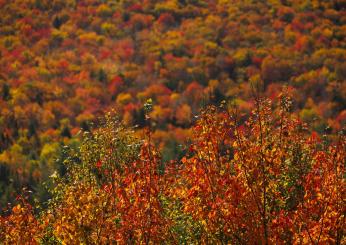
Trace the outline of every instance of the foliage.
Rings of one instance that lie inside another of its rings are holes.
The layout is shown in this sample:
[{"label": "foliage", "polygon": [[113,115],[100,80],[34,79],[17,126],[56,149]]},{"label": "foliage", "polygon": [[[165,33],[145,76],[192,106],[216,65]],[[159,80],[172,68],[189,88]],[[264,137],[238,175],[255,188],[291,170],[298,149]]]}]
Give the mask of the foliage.
[{"label": "foliage", "polygon": [[[339,242],[343,235],[327,235],[323,227],[330,222],[339,228],[339,217],[333,214],[334,197],[323,194],[333,192],[341,171],[327,173],[335,179],[329,181],[325,172],[321,173],[320,181],[326,189],[321,192],[321,199],[311,201],[316,193],[308,193],[305,202],[304,191],[317,184],[307,175],[316,167],[329,169],[330,163],[318,160],[322,158],[334,159],[333,148],[346,124],[346,98],[345,3],[341,0],[330,1],[308,0],[263,1],[187,0],[154,1],[54,0],[0,0],[0,213],[5,215],[7,203],[16,203],[16,197],[25,186],[33,192],[33,197],[45,208],[49,199],[57,195],[46,191],[44,183],[52,187],[50,175],[64,175],[60,193],[87,192],[91,202],[103,202],[102,184],[112,180],[94,165],[99,162],[108,172],[113,172],[119,167],[104,166],[103,156],[111,154],[106,150],[89,144],[104,145],[112,138],[93,139],[97,118],[115,107],[122,123],[135,131],[131,137],[142,138],[143,128],[150,126],[150,143],[132,139],[123,140],[136,144],[135,148],[116,145],[119,152],[134,152],[124,157],[115,154],[110,160],[122,167],[117,177],[134,176],[129,167],[136,169],[150,158],[160,173],[145,169],[144,174],[152,176],[153,183],[161,186],[150,200],[162,217],[152,210],[150,215],[169,225],[138,232],[139,223],[128,229],[127,239],[139,240],[155,232],[167,234],[177,243],[192,243],[197,240],[241,242],[266,241],[266,236],[249,235],[249,229],[230,226],[229,219],[238,218],[254,231],[266,231],[269,244],[272,238],[289,242]],[[198,185],[189,178],[202,171],[229,174],[244,181],[236,186],[229,178],[227,184],[248,194],[244,198],[249,203],[238,205],[231,203],[239,216],[222,212],[223,205],[230,205],[234,192],[227,192],[219,182],[221,177],[209,177],[215,189],[211,190],[206,177],[200,178],[206,183]],[[289,86],[294,100],[289,112],[276,108],[270,102],[253,100],[253,85],[258,83],[257,89],[267,98],[272,99],[281,93],[283,87]],[[236,122],[231,110],[209,109],[201,114],[201,120],[195,117],[202,107],[219,104],[224,100],[238,106]],[[166,179],[173,179],[171,185],[188,192],[187,184],[195,188],[190,200],[168,191]],[[277,143],[281,115],[287,115],[291,131]],[[85,235],[85,241],[94,241],[100,223],[92,217],[88,220],[91,231]],[[93,184],[82,182],[73,187],[68,180],[75,167],[82,179],[91,178]],[[196,145],[209,139],[218,146],[210,152]],[[209,209],[207,214],[195,211],[192,200],[203,203]],[[220,155],[221,166],[205,165],[209,153],[212,159]],[[79,202],[77,196],[65,201],[67,206],[75,202],[87,209],[88,202]],[[284,167],[282,162],[271,165],[270,159],[279,155],[287,160]],[[52,223],[43,239],[44,243],[52,237],[55,229]],[[298,225],[282,230],[274,227],[287,221]],[[151,97],[153,105],[150,112],[146,112],[143,103]],[[76,222],[71,226],[79,234],[85,233],[80,223]],[[122,186],[135,190],[144,186],[140,177],[134,186]],[[315,137],[309,148],[305,138],[308,134],[320,136]],[[252,211],[251,215],[242,216],[241,211],[247,208]],[[223,122],[233,130],[228,138]],[[77,135],[80,129],[89,132],[84,138]],[[258,119],[255,115],[265,108],[269,109]],[[91,206],[90,211],[95,217],[100,212]],[[236,138],[252,144],[238,145]],[[305,225],[299,225],[300,215],[307,221]],[[59,238],[68,234],[68,230],[61,230]],[[316,222],[319,216],[323,222],[322,229]],[[256,184],[252,183],[252,175],[260,180]],[[74,165],[78,158],[85,166]],[[184,183],[176,183],[175,179],[185,178]],[[169,163],[172,158],[185,163]],[[228,119],[220,117],[221,113],[229,114]],[[103,220],[112,229],[113,222]],[[306,212],[313,214],[313,218],[305,217]],[[149,155],[141,160],[137,154]],[[227,137],[227,142],[219,142],[220,138]],[[210,197],[201,194],[200,189],[208,193]],[[252,119],[245,124],[254,109]],[[227,197],[223,202],[212,201]],[[329,204],[321,207],[320,200]],[[111,126],[119,129],[121,123]],[[244,167],[250,171],[244,176]],[[323,210],[315,213],[309,209]],[[316,157],[320,150],[323,157]],[[205,132],[200,128],[211,128]],[[249,204],[256,199],[255,206]],[[217,189],[218,195],[211,196]],[[63,196],[56,203],[62,202]],[[259,219],[262,223],[256,226]]]},{"label": "foliage", "polygon": [[42,209],[39,215],[35,215],[32,207],[24,198],[19,198],[20,203],[13,207],[6,216],[1,217],[0,238],[5,244],[51,242],[66,244],[83,243],[87,244],[132,243],[157,244],[161,243],[252,244],[256,243],[267,244],[285,243],[296,244],[345,243],[344,211],[346,140],[344,135],[340,135],[334,142],[328,142],[327,138],[321,139],[317,133],[308,133],[307,126],[290,112],[291,102],[288,92],[284,91],[274,101],[257,96],[254,97],[255,108],[245,121],[241,123],[237,108],[224,102],[219,107],[211,106],[203,110],[194,124],[192,142],[180,161],[163,162],[152,140],[152,122],[149,115],[153,109],[152,100],[148,100],[144,106],[146,127],[143,140],[138,139],[133,131],[122,124],[113,112],[106,114],[98,128],[84,133],[79,149],[65,148],[63,161],[67,170],[65,174],[54,173],[51,177],[55,183],[51,191],[52,198],[47,209]]},{"label": "foliage", "polygon": [[13,207],[10,211],[10,216],[0,217],[0,241],[4,242],[4,244],[18,244],[16,243],[25,244],[37,244],[42,237],[46,224],[46,222],[41,222],[35,217],[33,207],[28,203],[27,196],[18,196],[17,198],[18,204]]},{"label": "foliage", "polygon": [[[325,2],[317,1],[238,1],[229,2],[225,1],[147,1],[139,3],[131,0],[121,1],[39,1],[25,0],[21,1],[1,1],[0,48],[0,153],[9,156],[18,145],[24,149],[11,160],[1,156],[1,163],[11,169],[11,179],[20,184],[15,186],[13,196],[26,184],[33,189],[43,187],[33,175],[39,173],[44,181],[58,166],[41,155],[54,145],[75,144],[69,140],[82,128],[87,129],[89,124],[115,105],[125,124],[143,126],[142,102],[151,97],[156,104],[151,116],[156,129],[169,131],[154,139],[153,143],[167,146],[184,144],[189,131],[185,129],[191,125],[190,116],[198,113],[201,106],[220,103],[224,99],[243,101],[239,109],[246,114],[254,108],[251,98],[251,80],[262,77],[265,94],[269,97],[277,95],[283,85],[287,83],[292,87],[296,103],[293,110],[302,115],[303,120],[312,124],[311,130],[333,134],[342,129],[342,116],[345,111],[345,47],[344,8],[340,1]],[[13,175],[23,164],[29,172],[21,176]],[[7,193],[1,197],[3,204],[14,199]],[[51,159],[59,158],[60,150],[51,151]],[[25,148],[21,132],[28,130]],[[40,196],[41,201],[47,200],[49,196]],[[24,164],[21,159],[31,163]],[[171,135],[169,139],[163,135]]]}]

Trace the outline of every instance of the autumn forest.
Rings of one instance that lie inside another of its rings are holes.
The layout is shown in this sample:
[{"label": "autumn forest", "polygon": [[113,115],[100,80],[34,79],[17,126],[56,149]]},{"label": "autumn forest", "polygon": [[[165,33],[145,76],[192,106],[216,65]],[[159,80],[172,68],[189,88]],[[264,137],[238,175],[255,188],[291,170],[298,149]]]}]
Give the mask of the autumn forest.
[{"label": "autumn forest", "polygon": [[346,19],[346,0],[0,0],[0,244],[329,244],[346,244],[346,239]]}]

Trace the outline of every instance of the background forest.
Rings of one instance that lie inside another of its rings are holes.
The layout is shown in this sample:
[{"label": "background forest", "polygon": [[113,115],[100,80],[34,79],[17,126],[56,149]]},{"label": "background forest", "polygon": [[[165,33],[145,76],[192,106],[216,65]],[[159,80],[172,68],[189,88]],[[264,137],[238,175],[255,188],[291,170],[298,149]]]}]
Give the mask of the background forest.
[{"label": "background forest", "polygon": [[[133,128],[131,144],[137,139],[146,139],[160,158],[159,170],[163,173],[174,160],[182,164],[193,156],[195,136],[202,115],[220,115],[210,110],[199,111],[209,105],[223,106],[223,112],[237,108],[236,116],[231,117],[236,130],[248,127],[254,114],[260,115],[265,108],[279,114],[281,106],[268,106],[266,100],[281,101],[286,95],[292,98],[288,111],[295,121],[293,128],[305,127],[304,136],[294,136],[297,141],[312,137],[318,150],[333,153],[328,147],[336,144],[342,157],[344,152],[343,136],[346,120],[346,0],[325,1],[321,0],[200,0],[142,0],[0,0],[0,212],[5,213],[9,202],[13,204],[24,186],[32,193],[27,201],[39,209],[47,208],[55,197],[56,177],[62,178],[70,172],[66,159],[70,159],[72,152],[80,152],[85,138],[81,132],[94,132],[102,124],[104,114],[115,109],[117,117],[117,127]],[[188,239],[207,239],[232,242],[247,236],[246,230],[230,227],[226,228],[239,236],[230,238],[211,223],[203,223],[206,219],[191,211],[185,223],[169,231]],[[137,235],[124,232],[115,239],[136,239]],[[263,213],[266,208],[258,208],[260,220],[269,220]],[[307,177],[312,165],[299,174]],[[296,210],[299,200],[291,201],[292,208]],[[174,203],[169,210],[180,210],[179,205]],[[192,238],[185,234],[210,234]],[[198,225],[190,223],[190,219],[200,219]],[[238,240],[239,243],[255,241],[250,236],[249,240]],[[292,242],[294,231],[286,234]],[[97,164],[99,159],[89,159],[90,163]],[[345,187],[343,181],[332,184]],[[177,193],[165,196],[177,199]],[[267,120],[275,125],[277,118]],[[210,128],[217,127],[202,120]],[[214,229],[204,233],[203,227]],[[191,182],[191,175],[182,182]],[[236,151],[234,145],[227,150]],[[254,116],[255,121],[265,120]],[[217,233],[220,237],[208,237]],[[96,170],[103,166],[100,161]],[[215,216],[229,216],[224,213]],[[276,211],[283,209],[275,206]],[[318,241],[311,238],[308,242]],[[340,164],[345,163],[340,157]]]}]

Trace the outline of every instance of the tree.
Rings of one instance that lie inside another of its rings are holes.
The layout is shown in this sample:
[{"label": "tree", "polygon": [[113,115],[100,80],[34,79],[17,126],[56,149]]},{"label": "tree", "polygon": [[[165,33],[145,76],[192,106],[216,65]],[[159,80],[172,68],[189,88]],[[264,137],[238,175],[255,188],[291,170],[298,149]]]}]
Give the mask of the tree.
[{"label": "tree", "polygon": [[288,81],[290,78],[293,72],[292,70],[292,66],[286,61],[282,61],[268,56],[263,61],[261,67],[261,76],[264,82],[265,86],[273,82],[281,82]]},{"label": "tree", "polygon": [[0,217],[0,241],[4,242],[4,244],[15,244],[19,243],[24,244],[38,244],[43,235],[43,231],[45,228],[46,223],[40,223],[36,217],[35,218],[33,207],[28,203],[27,196],[18,196],[17,199],[18,204],[13,207],[9,215],[4,217]]},{"label": "tree", "polygon": [[[285,90],[274,101],[254,95],[254,109],[245,122],[241,122],[236,108],[223,103],[219,107],[210,106],[201,112],[192,129],[191,143],[180,161],[163,162],[153,143],[152,124],[150,116],[153,109],[152,100],[148,99],[144,106],[143,139],[138,139],[133,131],[121,124],[113,112],[107,113],[97,128],[92,128],[83,134],[80,147],[65,147],[59,154],[66,170],[50,175],[55,185],[51,190],[52,199],[37,217],[27,198],[18,198],[19,203],[0,219],[0,239],[4,244],[21,243],[47,243],[52,240],[64,243],[85,243],[89,244],[130,243],[158,244],[167,241],[174,243],[266,244],[287,243],[292,244],[345,243],[344,213],[346,140],[344,134],[334,141],[325,137],[321,139],[317,133],[309,133],[305,124],[290,113],[291,103],[289,93]],[[55,147],[47,145],[40,155],[48,161]],[[17,146],[17,151],[22,152],[21,146]],[[2,158],[9,157],[3,153]]]},{"label": "tree", "polygon": [[86,132],[79,152],[75,155],[71,154],[65,161],[68,171],[65,177],[56,179],[58,185],[53,191],[55,199],[51,207],[53,232],[56,237],[65,242],[106,243],[120,241],[149,243],[163,241],[167,235],[167,222],[162,215],[163,214],[160,199],[161,190],[160,185],[162,176],[158,173],[160,161],[159,153],[155,150],[150,139],[150,132],[146,141],[142,142],[135,138],[132,132],[124,127],[112,114],[108,114],[102,126],[91,134]]},{"label": "tree", "polygon": [[211,107],[202,113],[194,128],[194,134],[190,157],[183,158],[175,194],[182,202],[184,213],[191,215],[202,227],[201,240],[205,242],[236,243],[253,243],[260,242],[264,244],[291,242],[311,243],[341,241],[343,237],[344,228],[341,224],[344,216],[341,206],[342,199],[340,195],[346,190],[344,180],[339,174],[344,172],[343,165],[345,150],[345,138],[341,137],[335,145],[319,150],[319,142],[308,136],[305,130],[306,126],[289,114],[290,100],[284,92],[273,109],[272,101],[255,97],[255,110],[244,125],[238,125],[238,115],[232,111]]}]

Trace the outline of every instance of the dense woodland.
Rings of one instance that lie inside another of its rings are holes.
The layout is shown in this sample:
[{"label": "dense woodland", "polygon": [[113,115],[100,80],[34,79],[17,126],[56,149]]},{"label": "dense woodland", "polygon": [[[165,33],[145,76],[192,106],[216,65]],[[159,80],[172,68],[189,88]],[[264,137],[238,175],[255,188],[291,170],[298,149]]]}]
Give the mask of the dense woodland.
[{"label": "dense woodland", "polygon": [[346,243],[345,213],[346,37],[346,0],[165,0],[0,0],[0,243],[11,244],[41,243],[48,244],[172,243],[241,244],[305,244]]},{"label": "dense woodland", "polygon": [[179,244],[340,244],[346,243],[345,210],[345,198],[346,192],[345,179],[346,135],[341,135],[332,143],[314,133],[310,135],[307,125],[290,114],[291,100],[285,91],[274,101],[256,97],[254,110],[245,123],[240,123],[237,107],[226,109],[223,103],[219,107],[211,106],[201,112],[194,124],[190,147],[180,161],[164,162],[153,142],[152,122],[150,117],[153,107],[150,100],[144,105],[146,122],[143,138],[137,138],[133,130],[126,128],[113,113],[108,113],[95,130],[85,132],[78,150],[66,147],[64,161],[65,171],[62,175],[56,172],[51,176],[54,186],[50,191],[52,197],[48,202],[48,207],[37,213],[30,203],[30,192],[26,191],[17,197],[16,203],[0,220],[0,239],[7,244]]}]

